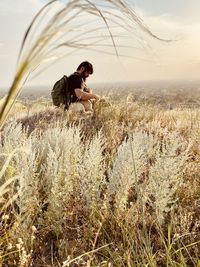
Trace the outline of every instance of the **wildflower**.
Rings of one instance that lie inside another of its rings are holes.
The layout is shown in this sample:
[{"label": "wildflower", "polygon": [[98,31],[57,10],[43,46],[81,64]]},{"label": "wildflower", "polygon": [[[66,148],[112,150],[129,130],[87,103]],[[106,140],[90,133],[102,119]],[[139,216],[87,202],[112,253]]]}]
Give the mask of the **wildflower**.
[{"label": "wildflower", "polygon": [[8,243],[7,249],[10,250],[12,249],[12,244],[10,243]]},{"label": "wildflower", "polygon": [[18,238],[18,241],[21,246],[23,243],[24,243],[22,239],[20,238]]},{"label": "wildflower", "polygon": [[36,239],[35,235],[32,235],[31,238],[32,241]]},{"label": "wildflower", "polygon": [[31,229],[34,234],[37,230],[37,228],[33,225]]},{"label": "wildflower", "polygon": [[16,247],[19,251],[21,248],[21,244],[17,243],[16,246]]},{"label": "wildflower", "polygon": [[5,221],[9,219],[9,215],[3,215],[2,217],[2,221],[3,220]]}]

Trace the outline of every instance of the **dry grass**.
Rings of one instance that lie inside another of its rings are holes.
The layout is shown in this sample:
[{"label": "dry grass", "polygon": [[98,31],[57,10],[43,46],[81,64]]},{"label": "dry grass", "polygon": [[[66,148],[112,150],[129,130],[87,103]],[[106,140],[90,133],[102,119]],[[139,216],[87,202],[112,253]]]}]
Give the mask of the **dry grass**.
[{"label": "dry grass", "polygon": [[[42,63],[63,57],[63,51],[71,54],[82,48],[120,56],[119,48],[127,48],[121,43],[120,38],[138,38],[135,31],[137,27],[149,36],[161,40],[151,32],[125,1],[104,0],[98,3],[85,0],[73,0],[65,4],[57,6],[58,1],[50,1],[35,17],[25,34],[20,51],[17,70],[11,88],[0,112],[0,217],[0,266],[7,266],[121,266],[198,266],[200,249],[199,244],[199,160],[200,156],[199,137],[199,109],[190,110],[182,109],[166,110],[146,103],[129,101],[106,101],[97,103],[93,115],[88,117],[52,108],[48,103],[16,103],[16,99],[24,83]],[[83,28],[81,33],[72,30],[80,28],[85,17],[91,16],[87,31]],[[102,36],[97,36],[96,31],[101,31]],[[125,35],[118,34],[122,30]],[[96,21],[101,22],[97,27]]]},{"label": "dry grass", "polygon": [[[87,266],[197,266],[200,249],[199,222],[199,161],[200,157],[199,136],[199,109],[190,110],[186,109],[162,110],[144,103],[105,100],[96,104],[93,116],[87,117],[53,108],[47,103],[31,105],[34,111],[30,114],[18,119],[18,124],[8,121],[1,132],[1,165],[5,166],[2,181],[8,181],[7,192],[2,195],[1,202],[1,266],[63,266]],[[8,156],[14,147],[18,151],[8,161]],[[8,202],[17,190],[18,196]],[[18,182],[9,181],[15,175]],[[22,146],[26,151],[19,151]],[[195,123],[192,122],[195,115]]]}]

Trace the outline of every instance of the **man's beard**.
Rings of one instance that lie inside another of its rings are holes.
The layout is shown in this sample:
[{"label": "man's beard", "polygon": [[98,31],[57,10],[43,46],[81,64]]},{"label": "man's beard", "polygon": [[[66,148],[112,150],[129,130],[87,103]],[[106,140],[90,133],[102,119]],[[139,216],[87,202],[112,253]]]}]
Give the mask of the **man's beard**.
[{"label": "man's beard", "polygon": [[85,75],[85,70],[82,74],[81,72],[81,76],[85,83],[87,77]]}]

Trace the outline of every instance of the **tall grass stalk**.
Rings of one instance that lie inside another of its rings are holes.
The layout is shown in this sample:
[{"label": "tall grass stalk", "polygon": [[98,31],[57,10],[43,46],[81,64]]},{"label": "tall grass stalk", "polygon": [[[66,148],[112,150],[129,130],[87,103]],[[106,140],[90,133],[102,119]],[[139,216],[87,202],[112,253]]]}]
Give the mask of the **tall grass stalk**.
[{"label": "tall grass stalk", "polygon": [[[123,37],[125,33],[132,38],[138,38],[136,32],[136,27],[138,27],[144,32],[154,38],[161,40],[160,38],[154,35],[125,0],[105,0],[100,2],[85,0],[70,0],[65,4],[55,0],[47,3],[36,15],[30,24],[24,36],[18,58],[16,74],[13,81],[6,99],[1,110],[0,117],[0,127],[2,127],[5,120],[24,84],[36,70],[39,72],[41,71],[39,67],[46,62],[54,61],[66,54],[71,54],[77,51],[77,49],[85,49],[96,50],[95,45],[102,47],[98,52],[110,52],[105,49],[110,41],[114,50],[114,54],[119,55],[118,49],[120,46],[119,39]],[[99,23],[102,30],[99,33]],[[89,17],[91,23],[87,23]],[[117,30],[117,35],[115,32],[115,27]],[[92,43],[87,41],[92,39]],[[64,53],[61,51],[64,47]],[[78,34],[75,33],[78,29]],[[105,45],[105,39],[107,42]]]}]

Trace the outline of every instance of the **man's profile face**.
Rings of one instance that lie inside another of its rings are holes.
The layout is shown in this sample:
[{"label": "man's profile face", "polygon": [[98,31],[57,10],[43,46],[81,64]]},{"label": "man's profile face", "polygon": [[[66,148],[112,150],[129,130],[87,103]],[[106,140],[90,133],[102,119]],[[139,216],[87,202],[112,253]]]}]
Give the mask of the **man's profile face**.
[{"label": "man's profile face", "polygon": [[88,78],[91,73],[88,71],[84,70],[81,75],[82,75],[82,76],[85,81],[87,77]]}]

